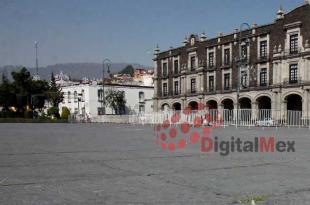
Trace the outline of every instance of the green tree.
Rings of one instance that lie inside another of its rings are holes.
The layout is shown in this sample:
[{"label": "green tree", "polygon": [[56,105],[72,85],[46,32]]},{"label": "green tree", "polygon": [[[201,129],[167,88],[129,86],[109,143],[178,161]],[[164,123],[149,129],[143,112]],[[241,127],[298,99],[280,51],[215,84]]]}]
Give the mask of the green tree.
[{"label": "green tree", "polygon": [[106,91],[106,97],[105,95],[106,102],[111,109],[116,113],[114,114],[124,114],[125,112],[125,108],[126,102],[125,95],[124,91],[117,90],[111,89],[110,89]]},{"label": "green tree", "polygon": [[134,69],[132,65],[127,65],[123,70],[118,73],[121,74],[130,74],[132,78],[134,74]]},{"label": "green tree", "polygon": [[30,107],[31,103],[31,90],[32,78],[29,71],[24,67],[19,71],[13,71],[11,74],[14,80],[12,85],[14,88],[14,93],[16,93],[17,104],[17,108],[18,112],[22,113],[26,110],[26,106]]},{"label": "green tree", "polygon": [[13,78],[13,82],[9,82],[7,78],[3,74],[2,78],[2,82],[0,85],[0,106],[3,106],[4,111],[8,111],[10,107],[15,107],[16,117],[29,117],[33,116],[33,111],[37,109],[41,110],[44,106],[46,99],[46,93],[49,89],[48,81],[40,80],[33,80],[28,70],[24,66],[21,70],[17,71],[13,71],[11,74]]},{"label": "green tree", "polygon": [[70,110],[66,107],[62,107],[61,118],[62,119],[68,119],[68,118],[70,114]]},{"label": "green tree", "polygon": [[52,104],[53,107],[58,107],[59,103],[63,101],[64,95],[63,97],[63,92],[61,90],[60,86],[56,84],[56,82],[53,72],[51,75],[51,82],[49,88],[49,89],[46,93],[48,101]]},{"label": "green tree", "polygon": [[3,111],[8,111],[9,109],[9,107],[14,106],[15,108],[16,104],[16,99],[15,90],[14,88],[7,78],[3,73],[2,76],[2,82],[0,85],[0,105],[3,109]]}]

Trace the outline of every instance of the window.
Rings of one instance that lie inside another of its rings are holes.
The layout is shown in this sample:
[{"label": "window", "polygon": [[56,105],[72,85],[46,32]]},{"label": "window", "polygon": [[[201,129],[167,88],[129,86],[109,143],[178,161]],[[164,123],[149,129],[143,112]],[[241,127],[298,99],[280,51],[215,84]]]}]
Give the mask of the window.
[{"label": "window", "polygon": [[262,68],[260,71],[260,86],[267,86],[267,68]]},{"label": "window", "polygon": [[167,63],[163,63],[163,76],[167,76],[168,74],[168,72]]},{"label": "window", "polygon": [[191,79],[191,93],[196,93],[196,80],[195,79]]},{"label": "window", "polygon": [[247,82],[248,84],[247,79],[247,72],[245,71],[241,71],[241,84],[243,88],[246,88],[247,86]]},{"label": "window", "polygon": [[74,103],[77,103],[78,102],[78,98],[77,91],[74,91]]},{"label": "window", "polygon": [[84,102],[85,100],[85,93],[84,89],[82,89],[81,94],[81,101]]},{"label": "window", "polygon": [[139,110],[140,114],[141,112],[145,112],[145,105],[141,104],[139,106]]},{"label": "window", "polygon": [[208,65],[209,63],[209,67],[214,67],[214,52],[210,52],[208,57],[210,58],[208,58],[209,62]]},{"label": "window", "polygon": [[139,99],[140,103],[142,101],[144,101],[144,93],[145,92],[141,91],[139,93]]},{"label": "window", "polygon": [[179,64],[178,60],[174,60],[174,74],[178,74],[179,73],[179,69],[178,66],[179,68]]},{"label": "window", "polygon": [[68,91],[68,103],[71,103],[71,93],[72,92]]},{"label": "window", "polygon": [[195,56],[191,56],[190,59],[190,67],[191,71],[194,71],[196,66],[195,67],[196,61],[196,57]]},{"label": "window", "polygon": [[99,89],[97,93],[98,97],[98,102],[103,102],[103,90],[101,89]]},{"label": "window", "polygon": [[290,65],[289,81],[289,83],[297,83],[298,81],[298,69],[297,64],[294,64]]},{"label": "window", "polygon": [[230,74],[228,73],[226,74],[224,74],[224,90],[229,90],[230,88]]},{"label": "window", "polygon": [[290,54],[293,54],[298,53],[298,34],[294,34],[290,36]]},{"label": "window", "polygon": [[214,90],[214,76],[209,76],[209,92],[213,92]]},{"label": "window", "polygon": [[163,96],[167,96],[168,94],[168,92],[167,83],[163,83]]},{"label": "window", "polygon": [[229,65],[230,61],[230,49],[228,48],[229,49],[225,49],[224,52],[224,65]]},{"label": "window", "polygon": [[247,45],[242,45],[241,48],[241,53],[242,59],[246,60],[247,58]]},{"label": "window", "polygon": [[74,108],[74,114],[79,114],[79,112],[78,108]]},{"label": "window", "polygon": [[260,44],[260,57],[262,58],[266,58],[267,56],[267,41],[261,41]]},{"label": "window", "polygon": [[174,93],[175,95],[179,95],[179,83],[180,82],[176,81],[174,83]]}]

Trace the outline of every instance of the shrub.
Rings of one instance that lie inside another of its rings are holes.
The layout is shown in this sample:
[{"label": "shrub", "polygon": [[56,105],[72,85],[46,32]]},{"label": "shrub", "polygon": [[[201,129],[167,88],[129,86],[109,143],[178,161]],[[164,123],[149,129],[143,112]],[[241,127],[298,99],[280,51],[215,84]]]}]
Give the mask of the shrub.
[{"label": "shrub", "polygon": [[59,118],[60,117],[59,112],[59,108],[57,107],[50,107],[47,111],[48,116]]},{"label": "shrub", "polygon": [[26,110],[24,113],[24,118],[29,118],[27,119],[32,118],[33,118],[33,114],[32,110]]},{"label": "shrub", "polygon": [[66,107],[62,107],[61,118],[62,119],[68,119],[68,118],[70,114],[70,110]]}]

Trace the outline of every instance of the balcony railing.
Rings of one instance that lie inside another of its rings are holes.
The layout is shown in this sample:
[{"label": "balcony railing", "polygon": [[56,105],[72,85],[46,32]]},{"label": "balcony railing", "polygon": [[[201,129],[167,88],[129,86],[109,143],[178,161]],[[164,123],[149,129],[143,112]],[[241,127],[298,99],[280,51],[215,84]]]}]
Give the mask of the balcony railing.
[{"label": "balcony railing", "polygon": [[302,82],[301,77],[296,77],[298,78],[285,78],[283,81],[283,85],[292,85],[301,84]]},{"label": "balcony railing", "polygon": [[295,48],[290,48],[285,50],[284,53],[285,56],[292,56],[300,54],[302,50],[300,49],[302,48],[299,47]]},{"label": "balcony railing", "polygon": [[257,61],[260,62],[264,62],[269,61],[270,57],[269,59],[269,54],[267,53],[266,55],[262,56],[258,56]]}]

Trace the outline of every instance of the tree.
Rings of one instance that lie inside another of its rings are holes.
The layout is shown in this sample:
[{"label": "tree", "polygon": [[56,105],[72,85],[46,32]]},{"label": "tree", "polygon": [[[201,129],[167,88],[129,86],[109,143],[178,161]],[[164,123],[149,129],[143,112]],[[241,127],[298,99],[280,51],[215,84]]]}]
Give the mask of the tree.
[{"label": "tree", "polygon": [[21,70],[17,71],[13,71],[11,74],[13,78],[13,82],[9,82],[5,75],[2,75],[2,82],[0,85],[0,106],[2,106],[4,111],[9,111],[12,107],[13,112],[19,117],[33,117],[33,112],[37,109],[43,109],[44,105],[47,98],[45,93],[50,89],[48,82],[43,80],[33,80],[29,72],[24,66]]},{"label": "tree", "polygon": [[60,86],[56,84],[56,81],[53,73],[52,71],[51,78],[51,82],[48,91],[46,93],[47,98],[50,103],[51,103],[53,107],[58,107],[59,103],[63,101],[63,92],[61,90]]},{"label": "tree", "polygon": [[62,119],[68,119],[68,118],[70,115],[70,110],[66,107],[62,107],[61,118]]},{"label": "tree", "polygon": [[27,105],[29,107],[31,104],[31,90],[32,78],[30,72],[24,67],[19,71],[13,71],[11,74],[14,80],[12,85],[14,90],[14,93],[16,93],[17,106],[17,110],[22,113],[25,111]]},{"label": "tree", "polygon": [[0,105],[3,109],[4,111],[8,111],[10,106],[16,106],[16,96],[14,93],[14,89],[12,85],[4,74],[2,74],[2,82],[0,85]]},{"label": "tree", "polygon": [[106,91],[106,98],[105,96],[106,102],[110,108],[114,110],[115,114],[124,114],[125,112],[125,108],[126,102],[125,95],[124,91],[117,90],[111,89],[110,89]]},{"label": "tree", "polygon": [[134,69],[132,65],[127,65],[123,70],[118,73],[121,74],[130,74],[132,78],[134,74]]}]

